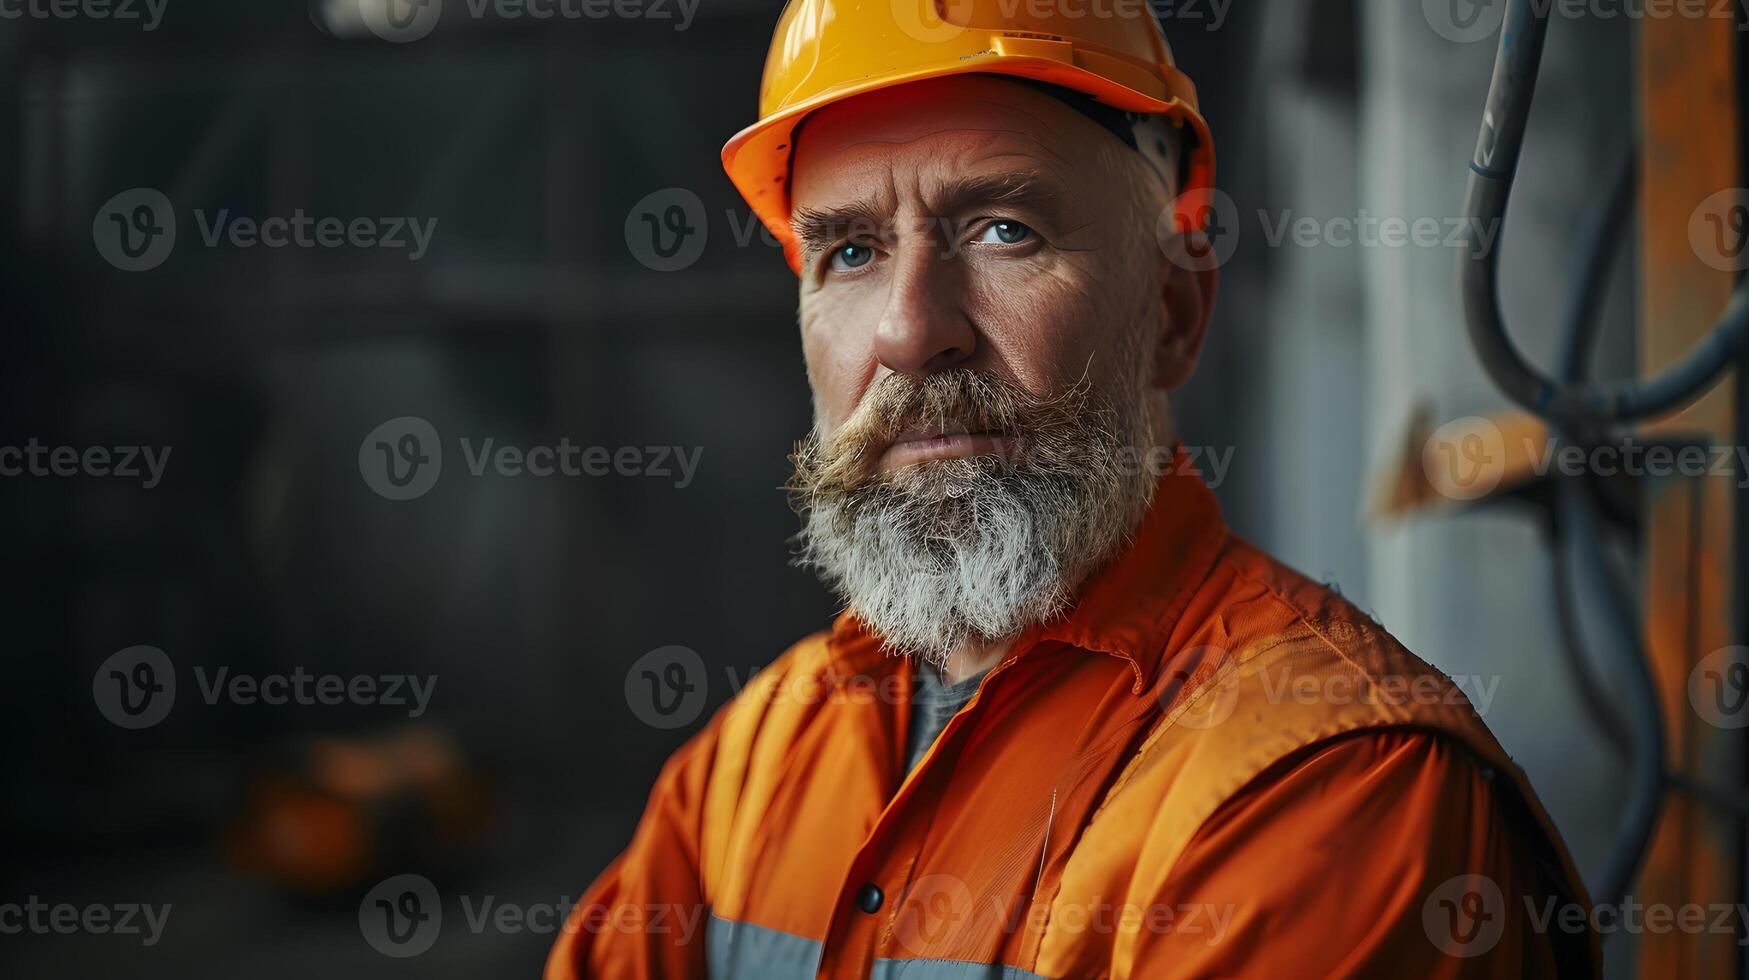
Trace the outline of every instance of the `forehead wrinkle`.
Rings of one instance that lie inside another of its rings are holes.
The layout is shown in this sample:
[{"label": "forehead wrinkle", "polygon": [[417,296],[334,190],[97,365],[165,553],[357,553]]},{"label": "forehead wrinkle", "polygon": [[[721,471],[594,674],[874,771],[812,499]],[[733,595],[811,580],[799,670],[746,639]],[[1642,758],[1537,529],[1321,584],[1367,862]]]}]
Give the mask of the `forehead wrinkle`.
[{"label": "forehead wrinkle", "polygon": [[[1036,152],[1030,147],[1001,146],[997,147],[980,146],[965,154],[967,165],[982,164],[1008,157],[1015,157],[1036,165],[1032,168],[1054,179],[1065,189],[1074,186],[1073,181],[1066,179],[1075,169],[1070,160],[1044,140],[1033,134],[1018,130],[1002,129],[977,130],[977,131],[1015,136],[1026,140],[1043,152]],[[869,161],[870,167],[878,167],[884,174],[890,201],[896,206],[900,196],[898,190],[898,170],[886,161]],[[906,146],[942,133],[966,132],[961,129],[945,129],[906,140],[891,140],[867,139],[846,146]],[[920,170],[918,176],[928,179]],[[933,163],[941,157],[931,157]],[[955,179],[964,175],[956,173]]]},{"label": "forehead wrinkle", "polygon": [[1037,112],[1023,106],[1017,106],[1008,103],[986,98],[981,98],[977,100],[980,104],[992,106],[999,110],[1017,113],[1024,116],[1048,132],[1054,138],[1060,138],[1062,134],[1059,128]]},{"label": "forehead wrinkle", "polygon": [[886,138],[866,137],[843,144],[843,150],[868,146],[909,146],[937,136],[975,133],[1012,135],[1031,140],[1049,149],[1049,144],[1035,135],[1018,129],[995,127],[949,126],[917,134],[906,138]]},{"label": "forehead wrinkle", "polygon": [[936,136],[960,133],[980,133],[1013,135],[1035,142],[1048,152],[1067,163],[1067,158],[1057,152],[1051,141],[1062,138],[1060,129],[1038,113],[1025,108],[989,98],[976,99],[976,104],[991,107],[999,112],[1017,113],[1047,133],[1048,139],[1025,129],[995,124],[985,125],[947,125],[908,137],[877,138],[867,137],[843,144],[845,148],[868,145],[907,146]]}]

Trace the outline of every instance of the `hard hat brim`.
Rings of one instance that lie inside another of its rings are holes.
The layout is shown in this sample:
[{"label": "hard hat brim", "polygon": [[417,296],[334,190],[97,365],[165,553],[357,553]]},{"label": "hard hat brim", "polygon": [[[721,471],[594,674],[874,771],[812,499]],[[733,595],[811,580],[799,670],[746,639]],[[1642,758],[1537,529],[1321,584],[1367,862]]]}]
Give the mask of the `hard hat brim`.
[{"label": "hard hat brim", "polygon": [[820,108],[862,94],[934,78],[973,73],[1008,75],[1053,83],[1086,94],[1120,109],[1171,117],[1193,130],[1186,179],[1179,193],[1212,188],[1214,167],[1213,143],[1206,123],[1196,108],[1195,90],[1187,78],[1170,65],[1159,65],[1159,94],[1150,94],[1093,70],[1053,58],[996,54],[992,57],[939,63],[867,78],[823,91],[806,100],[787,106],[738,132],[724,146],[720,155],[728,176],[772,236],[782,245],[786,261],[799,275],[801,254],[790,225],[789,176],[794,147],[792,136],[803,119]]}]

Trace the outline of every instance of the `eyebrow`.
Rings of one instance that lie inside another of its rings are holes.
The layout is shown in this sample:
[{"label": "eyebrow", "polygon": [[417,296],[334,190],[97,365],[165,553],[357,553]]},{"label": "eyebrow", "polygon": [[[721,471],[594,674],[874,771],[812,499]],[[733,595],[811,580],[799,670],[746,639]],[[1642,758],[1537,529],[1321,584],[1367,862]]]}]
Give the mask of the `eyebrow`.
[{"label": "eyebrow", "polygon": [[[956,216],[971,211],[994,206],[1033,210],[1055,217],[1064,202],[1064,189],[1056,179],[1038,171],[1020,171],[983,175],[969,175],[954,177],[928,195],[932,217]],[[882,228],[892,220],[870,200],[825,208],[797,207],[792,210],[792,228],[804,254],[810,256],[837,243],[849,229],[857,227]]]},{"label": "eyebrow", "polygon": [[968,175],[953,178],[933,194],[932,210],[943,215],[957,214],[991,205],[1002,205],[1054,212],[1064,199],[1066,191],[1056,179],[1040,171],[1020,171],[985,175]]},{"label": "eyebrow", "polygon": [[792,210],[791,222],[794,233],[801,246],[804,255],[812,255],[833,245],[853,227],[880,228],[884,220],[872,203],[864,201],[837,207],[819,209],[806,207],[797,207]]}]

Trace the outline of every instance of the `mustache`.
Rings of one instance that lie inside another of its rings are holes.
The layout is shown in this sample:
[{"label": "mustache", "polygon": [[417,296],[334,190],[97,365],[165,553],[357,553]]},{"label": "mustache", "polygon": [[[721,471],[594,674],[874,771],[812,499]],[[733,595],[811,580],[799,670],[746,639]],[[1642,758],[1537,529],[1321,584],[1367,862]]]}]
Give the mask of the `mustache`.
[{"label": "mustache", "polygon": [[873,384],[853,414],[834,433],[825,433],[818,422],[790,456],[795,472],[787,490],[804,498],[824,493],[848,493],[869,482],[878,457],[904,434],[920,429],[945,433],[990,433],[1011,442],[1016,463],[1049,434],[1083,430],[1091,424],[1108,423],[1109,410],[1094,407],[1087,373],[1054,397],[1040,397],[999,376],[961,368],[922,376],[890,374]]}]

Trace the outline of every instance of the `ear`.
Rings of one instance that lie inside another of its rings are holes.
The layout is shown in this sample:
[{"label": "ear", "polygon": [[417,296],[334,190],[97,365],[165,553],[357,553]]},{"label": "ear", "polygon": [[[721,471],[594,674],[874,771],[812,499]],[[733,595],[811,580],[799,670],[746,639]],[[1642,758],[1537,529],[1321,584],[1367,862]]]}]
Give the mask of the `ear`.
[{"label": "ear", "polygon": [[1186,263],[1164,258],[1159,262],[1160,317],[1153,350],[1154,358],[1153,384],[1157,389],[1174,390],[1185,385],[1193,374],[1205,341],[1218,287],[1219,271],[1216,263],[1200,263],[1207,268],[1187,267],[1198,263]]}]

